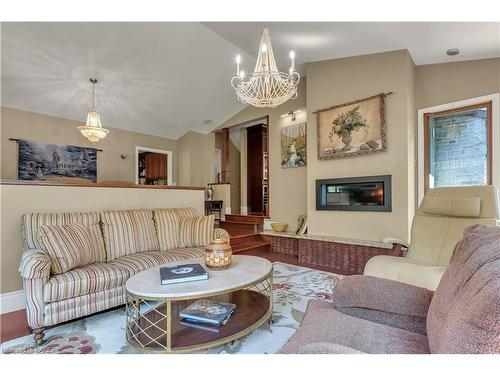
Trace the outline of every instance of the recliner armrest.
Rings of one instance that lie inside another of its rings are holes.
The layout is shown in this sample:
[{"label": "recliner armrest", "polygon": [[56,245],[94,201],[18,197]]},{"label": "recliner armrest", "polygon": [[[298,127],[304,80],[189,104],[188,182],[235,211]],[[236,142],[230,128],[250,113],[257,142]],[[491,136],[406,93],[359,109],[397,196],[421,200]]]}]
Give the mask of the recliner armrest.
[{"label": "recliner armrest", "polygon": [[335,306],[339,308],[361,308],[386,312],[401,315],[425,318],[432,298],[433,292],[426,289],[403,283],[371,276],[356,275],[347,277],[338,281],[333,290],[332,300]]},{"label": "recliner armrest", "polygon": [[50,276],[51,261],[47,253],[42,250],[38,249],[30,249],[23,251],[21,262],[18,272],[19,271],[22,277],[26,279],[43,279],[48,280]]}]

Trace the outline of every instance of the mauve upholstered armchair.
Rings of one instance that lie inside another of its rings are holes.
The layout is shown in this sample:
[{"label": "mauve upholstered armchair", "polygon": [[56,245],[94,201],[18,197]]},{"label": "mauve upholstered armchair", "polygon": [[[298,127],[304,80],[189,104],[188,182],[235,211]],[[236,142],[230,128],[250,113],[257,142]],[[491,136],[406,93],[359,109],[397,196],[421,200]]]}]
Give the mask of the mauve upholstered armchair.
[{"label": "mauve upholstered armchair", "polygon": [[465,353],[469,354],[500,353],[500,227],[490,227],[482,225],[475,225],[465,229],[463,239],[457,244],[448,268],[435,292],[408,284],[386,279],[368,276],[350,276],[338,281],[333,290],[333,303],[314,300],[310,301],[302,323],[298,330],[280,351],[280,353],[327,354],[382,353],[403,354],[438,353]]}]

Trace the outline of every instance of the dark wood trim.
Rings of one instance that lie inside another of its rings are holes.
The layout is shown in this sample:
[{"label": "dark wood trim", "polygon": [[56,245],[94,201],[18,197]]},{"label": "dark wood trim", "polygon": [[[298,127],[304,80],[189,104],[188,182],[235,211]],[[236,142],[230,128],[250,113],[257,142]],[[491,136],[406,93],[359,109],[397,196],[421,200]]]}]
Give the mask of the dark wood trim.
[{"label": "dark wood trim", "polygon": [[81,182],[75,183],[70,183],[47,181],[42,181],[34,180],[36,181],[24,180],[14,180],[2,179],[0,181],[0,185],[19,185],[38,186],[52,186],[75,187],[105,188],[126,188],[172,190],[205,190],[205,187],[199,186],[180,186],[158,185],[140,185],[128,182],[111,182],[91,183],[93,182],[85,183]]},{"label": "dark wood trim", "polygon": [[424,118],[424,185],[424,193],[429,189],[429,180],[430,166],[429,153],[430,149],[429,138],[429,120],[434,117],[455,113],[458,113],[474,109],[482,108],[486,107],[487,111],[487,156],[488,184],[492,184],[492,167],[493,162],[492,157],[493,144],[492,121],[492,101],[488,101],[472,105],[434,112],[427,112],[423,114]]},{"label": "dark wood trim", "polygon": [[259,117],[249,120],[239,123],[220,129],[213,131],[216,133],[220,133],[225,129],[230,129],[230,128],[243,126],[254,122],[263,121],[265,120],[268,126],[269,122],[269,115],[265,115],[260,117]]},{"label": "dark wood trim", "polygon": [[229,183],[230,179],[229,154],[229,141],[230,143],[229,134],[229,128],[224,128],[222,132],[222,141],[221,174],[221,183]]}]

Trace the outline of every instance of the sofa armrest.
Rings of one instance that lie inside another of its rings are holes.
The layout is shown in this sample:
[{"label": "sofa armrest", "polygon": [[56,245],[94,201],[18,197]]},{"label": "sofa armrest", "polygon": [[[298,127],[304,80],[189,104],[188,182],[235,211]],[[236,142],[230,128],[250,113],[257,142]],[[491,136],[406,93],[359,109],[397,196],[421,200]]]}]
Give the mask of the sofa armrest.
[{"label": "sofa armrest", "polygon": [[51,261],[47,253],[39,249],[31,249],[23,251],[21,262],[19,269],[22,278],[27,279],[43,279],[48,280],[50,276]]},{"label": "sofa armrest", "polygon": [[425,318],[432,298],[433,293],[427,289],[391,280],[376,277],[361,275],[353,275],[340,280],[335,284],[332,297],[333,302],[336,307],[345,308],[361,308],[386,312],[395,314]]},{"label": "sofa armrest", "polygon": [[230,242],[230,238],[229,233],[225,230],[221,228],[215,228],[214,231],[213,239],[221,239],[229,243]]},{"label": "sofa armrest", "polygon": [[43,329],[44,325],[44,311],[45,303],[43,299],[43,289],[50,277],[51,262],[48,254],[41,250],[37,249],[32,250],[30,249],[23,252],[19,271],[23,279],[23,285],[26,308],[27,321],[30,328],[34,330]]}]

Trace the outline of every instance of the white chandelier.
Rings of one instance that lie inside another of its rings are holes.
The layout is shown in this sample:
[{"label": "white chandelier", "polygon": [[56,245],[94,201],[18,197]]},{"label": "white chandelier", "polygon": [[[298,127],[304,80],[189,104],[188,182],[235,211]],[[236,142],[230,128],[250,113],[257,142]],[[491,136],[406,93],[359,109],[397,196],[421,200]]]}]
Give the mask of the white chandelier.
[{"label": "white chandelier", "polygon": [[283,103],[292,98],[296,98],[298,84],[300,80],[300,76],[295,70],[295,54],[292,50],[290,53],[291,65],[289,73],[279,72],[277,68],[273,53],[269,30],[264,28],[260,44],[259,52],[254,72],[249,77],[245,79],[245,73],[240,70],[241,56],[236,56],[237,70],[237,74],[231,79],[231,84],[235,91],[239,101],[258,107],[275,107]]},{"label": "white chandelier", "polygon": [[110,131],[102,127],[100,119],[100,113],[95,106],[95,84],[98,82],[96,78],[90,78],[89,80],[92,85],[92,107],[89,111],[87,115],[87,120],[85,126],[79,126],[78,128],[84,137],[85,136],[90,142],[97,142],[105,137]]}]

